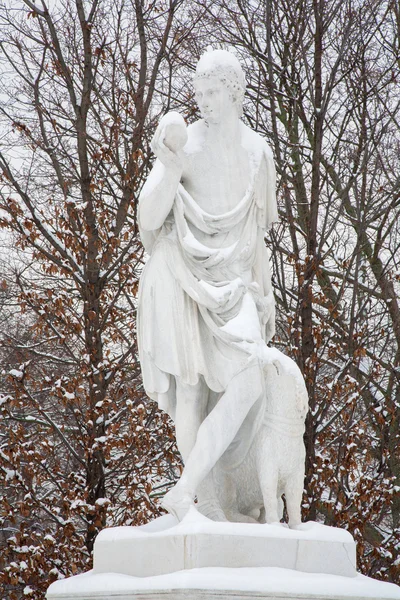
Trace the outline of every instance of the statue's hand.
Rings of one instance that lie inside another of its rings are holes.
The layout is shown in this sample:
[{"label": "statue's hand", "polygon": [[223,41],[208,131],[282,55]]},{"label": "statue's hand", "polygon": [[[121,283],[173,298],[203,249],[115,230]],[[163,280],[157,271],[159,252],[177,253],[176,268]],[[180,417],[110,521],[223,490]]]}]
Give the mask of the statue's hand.
[{"label": "statue's hand", "polygon": [[261,315],[261,319],[263,326],[271,319],[275,319],[275,304],[273,294],[274,293],[270,292],[265,297],[261,298],[257,301],[257,307]]},{"label": "statue's hand", "polygon": [[158,159],[163,163],[166,168],[182,173],[183,167],[183,154],[182,149],[187,140],[186,126],[174,123],[171,123],[169,119],[170,113],[160,121],[151,143],[151,148]]}]

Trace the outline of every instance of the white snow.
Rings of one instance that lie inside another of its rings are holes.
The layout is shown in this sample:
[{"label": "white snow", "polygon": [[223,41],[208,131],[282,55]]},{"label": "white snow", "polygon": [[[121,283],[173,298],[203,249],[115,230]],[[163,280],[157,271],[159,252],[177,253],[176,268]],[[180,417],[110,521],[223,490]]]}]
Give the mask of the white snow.
[{"label": "white snow", "polygon": [[87,504],[84,500],[80,499],[77,499],[73,501],[70,506],[70,509],[73,510],[77,508],[82,506],[86,508]]},{"label": "white snow", "polygon": [[110,504],[110,500],[107,498],[98,498],[95,503],[95,504],[99,506],[103,506],[109,504]]},{"label": "white snow", "polygon": [[178,112],[174,111],[170,111],[164,115],[162,119],[163,123],[165,126],[174,124],[175,125],[181,125],[183,121],[183,117]]},{"label": "white snow", "polygon": [[249,293],[246,293],[243,298],[242,304],[238,314],[227,322],[221,329],[236,336],[240,339],[254,341],[261,340],[261,334],[259,320],[255,305]]},{"label": "white snow", "polygon": [[15,476],[16,478],[18,474],[16,470],[8,469],[6,467],[5,472],[5,481],[9,481],[13,479]]},{"label": "white snow", "polygon": [[351,578],[322,574],[311,574],[279,568],[216,568],[201,568],[176,572],[171,574],[144,578],[108,573],[95,574],[91,572],[55,582],[49,588],[47,598],[52,600],[67,594],[79,593],[81,597],[106,598],[110,600],[112,595],[118,596],[139,591],[153,590],[200,589],[231,590],[258,592],[273,596],[279,593],[280,597],[291,594],[298,599],[303,598],[307,600],[337,596],[342,598],[400,599],[400,588],[394,585],[377,581],[361,575]]},{"label": "white snow", "polygon": [[65,577],[65,575],[61,573],[60,572],[56,566],[49,571],[50,576],[51,575],[57,576],[58,579],[64,579]]},{"label": "white snow", "polygon": [[9,371],[9,374],[13,377],[17,379],[22,379],[22,378],[24,374],[22,371],[15,369],[13,369]]},{"label": "white snow", "polygon": [[172,515],[164,515],[145,525],[134,527],[105,528],[99,535],[103,541],[108,540],[135,538],[140,538],[150,536],[154,533],[170,536],[176,534],[186,535],[191,534],[238,535],[243,535],[259,537],[290,538],[348,543],[354,541],[351,535],[347,530],[326,526],[312,521],[301,524],[297,529],[290,529],[284,524],[265,524],[221,522],[216,522],[209,520],[192,507],[180,524]]},{"label": "white snow", "polygon": [[199,284],[214,300],[220,304],[223,304],[241,288],[243,289],[244,287],[243,281],[239,277],[225,284],[221,285],[213,285],[203,280],[199,280]]},{"label": "white snow", "polygon": [[217,48],[214,50],[211,46],[207,47],[207,51],[202,54],[196,68],[195,78],[208,73],[212,74],[215,70],[222,71],[229,69],[236,73],[238,81],[243,88],[245,88],[245,79],[238,60],[236,56],[232,52]]},{"label": "white snow", "polygon": [[217,247],[216,249],[210,248],[198,241],[191,231],[188,228],[182,240],[182,242],[185,248],[189,248],[191,250],[195,252],[197,251],[197,255],[206,257],[212,254],[217,253],[219,249]]},{"label": "white snow", "polygon": [[56,543],[56,541],[54,537],[50,534],[47,534],[44,538],[44,540],[48,541],[54,544]]}]

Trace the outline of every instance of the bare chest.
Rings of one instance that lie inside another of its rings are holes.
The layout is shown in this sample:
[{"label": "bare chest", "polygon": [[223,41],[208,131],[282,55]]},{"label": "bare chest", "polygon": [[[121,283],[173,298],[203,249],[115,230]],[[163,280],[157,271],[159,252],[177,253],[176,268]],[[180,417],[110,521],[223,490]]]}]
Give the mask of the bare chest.
[{"label": "bare chest", "polygon": [[233,209],[241,200],[245,194],[250,181],[250,170],[248,154],[239,144],[231,148],[226,146],[212,147],[206,146],[197,152],[190,154],[186,157],[182,180],[183,185],[202,209],[211,214],[222,214]]}]

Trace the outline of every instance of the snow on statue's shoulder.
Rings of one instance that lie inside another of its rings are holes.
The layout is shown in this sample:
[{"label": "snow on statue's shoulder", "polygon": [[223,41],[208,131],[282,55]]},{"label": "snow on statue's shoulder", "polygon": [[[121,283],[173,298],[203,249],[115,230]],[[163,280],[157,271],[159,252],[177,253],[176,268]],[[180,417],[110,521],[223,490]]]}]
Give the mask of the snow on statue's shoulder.
[{"label": "snow on statue's shoulder", "polygon": [[250,150],[253,152],[261,153],[268,157],[272,158],[272,152],[266,140],[259,134],[255,131],[250,128],[241,121],[241,139],[242,145],[246,150]]}]

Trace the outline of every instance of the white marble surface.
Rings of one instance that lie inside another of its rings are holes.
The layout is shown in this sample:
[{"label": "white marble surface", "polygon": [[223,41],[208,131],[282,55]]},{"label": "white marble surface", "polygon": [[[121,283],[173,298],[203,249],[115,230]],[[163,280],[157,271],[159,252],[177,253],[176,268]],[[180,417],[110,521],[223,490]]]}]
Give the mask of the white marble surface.
[{"label": "white marble surface", "polygon": [[278,217],[275,190],[275,169],[272,153],[266,142],[240,120],[245,86],[244,75],[236,56],[224,50],[206,51],[198,62],[194,79],[195,97],[203,118],[187,127],[178,113],[168,114],[162,118],[152,141],[156,162],[140,194],[138,217],[142,241],[150,256],[141,277],[138,307],[138,346],[145,390],[175,421],[177,441],[185,466],[180,482],[164,497],[163,505],[181,520],[197,495],[201,512],[217,520],[226,519],[216,493],[213,468],[221,457],[230,455],[230,462],[239,464],[247,454],[265,410],[266,344],[274,335],[275,313],[268,254],[264,240],[264,233]]},{"label": "white marble surface", "polygon": [[147,526],[110,528],[102,531],[96,539],[94,553],[94,573],[114,572],[137,577],[150,577],[189,569],[214,567],[233,568],[260,567],[276,567],[312,573],[327,573],[350,577],[356,576],[356,547],[352,537],[347,531],[328,527],[315,523],[304,523],[294,530],[280,524],[268,525],[222,522],[216,523],[207,519],[192,508],[184,519],[179,523],[172,516],[162,517]]}]

